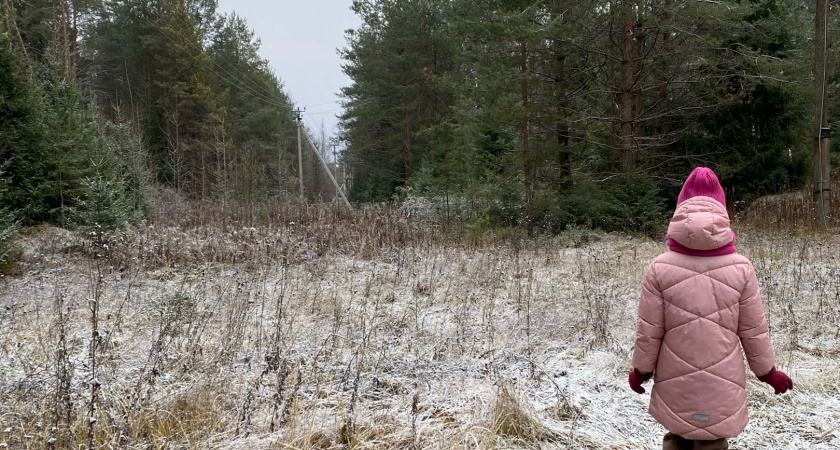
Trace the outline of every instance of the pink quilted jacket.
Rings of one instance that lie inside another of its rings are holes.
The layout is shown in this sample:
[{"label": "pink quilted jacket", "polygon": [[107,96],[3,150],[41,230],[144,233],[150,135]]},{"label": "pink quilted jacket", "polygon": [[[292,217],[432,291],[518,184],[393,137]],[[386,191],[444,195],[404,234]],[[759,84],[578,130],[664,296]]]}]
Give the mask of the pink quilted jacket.
[{"label": "pink quilted jacket", "polygon": [[[670,432],[691,440],[709,440],[734,437],[744,430],[748,421],[745,369],[741,350],[742,346],[752,372],[759,376],[767,374],[776,364],[756,276],[752,265],[748,259],[736,253],[706,257],[695,256],[669,251],[656,258],[646,272],[639,307],[639,314],[633,358],[634,367],[644,373],[655,372],[649,412]],[[733,236],[725,207],[713,198],[700,196],[691,198],[679,205],[669,226],[669,236],[687,249],[706,251],[721,248],[732,242]]]}]

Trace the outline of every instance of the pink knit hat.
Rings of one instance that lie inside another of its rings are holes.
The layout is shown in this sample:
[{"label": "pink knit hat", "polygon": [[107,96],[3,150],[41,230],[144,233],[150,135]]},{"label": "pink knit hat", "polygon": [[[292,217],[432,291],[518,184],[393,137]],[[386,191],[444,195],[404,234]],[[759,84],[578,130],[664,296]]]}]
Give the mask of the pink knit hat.
[{"label": "pink knit hat", "polygon": [[726,206],[725,195],[722,187],[715,173],[710,169],[706,167],[698,167],[693,170],[684,183],[678,198],[678,205],[693,197],[700,196],[710,197],[720,202],[724,207]]}]

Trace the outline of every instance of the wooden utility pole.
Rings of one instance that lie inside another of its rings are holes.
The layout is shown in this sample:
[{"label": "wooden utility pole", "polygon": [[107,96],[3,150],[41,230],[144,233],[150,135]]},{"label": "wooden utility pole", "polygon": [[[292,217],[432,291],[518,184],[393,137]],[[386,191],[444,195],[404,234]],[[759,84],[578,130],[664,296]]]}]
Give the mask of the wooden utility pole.
[{"label": "wooden utility pole", "polygon": [[318,149],[316,145],[313,143],[309,134],[306,134],[306,137],[313,151],[322,165],[327,174],[334,185],[338,193],[341,197],[348,208],[352,210],[352,206],[347,198],[344,194],[337,182],[330,169],[328,165],[321,155],[321,153]]},{"label": "wooden utility pole", "polygon": [[[329,144],[332,149],[333,161],[333,169],[332,167],[334,178],[338,179],[338,163],[336,151],[336,147],[338,146],[338,142],[334,138]],[[337,191],[336,194],[335,199],[337,199],[339,195]],[[337,190],[341,190],[340,186]]]},{"label": "wooden utility pole", "polygon": [[828,127],[826,81],[826,52],[827,18],[828,0],[816,0],[815,31],[815,87],[814,142],[813,165],[813,191],[817,209],[817,214],[822,226],[827,227],[829,223],[830,207],[830,128]]},{"label": "wooden utility pole", "polygon": [[283,192],[284,179],[283,178],[284,169],[283,158],[283,148],[284,146],[281,140],[278,144],[278,164],[277,168],[278,172],[278,194]]},{"label": "wooden utility pole", "polygon": [[304,198],[304,189],[303,172],[302,149],[301,133],[302,121],[302,115],[303,109],[298,108],[294,110],[296,116],[297,124],[298,157],[299,167],[299,191],[301,200],[305,199]]}]

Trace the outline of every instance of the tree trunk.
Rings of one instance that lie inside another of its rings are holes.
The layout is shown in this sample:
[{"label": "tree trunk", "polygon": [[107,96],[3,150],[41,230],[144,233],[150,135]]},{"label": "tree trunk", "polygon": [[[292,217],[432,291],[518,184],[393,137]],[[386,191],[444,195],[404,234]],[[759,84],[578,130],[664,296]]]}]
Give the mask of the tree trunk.
[{"label": "tree trunk", "polygon": [[71,63],[74,73],[78,65],[79,54],[78,47],[78,17],[77,4],[76,0],[71,0],[72,16],[72,41],[71,56],[72,54]]},{"label": "tree trunk", "polygon": [[423,68],[423,77],[422,82],[424,86],[425,94],[425,106],[424,115],[426,119],[426,127],[431,127],[435,121],[434,114],[432,81],[433,79],[433,70],[435,67],[435,60],[429,45],[428,42],[424,46],[424,59],[427,64]]},{"label": "tree trunk", "polygon": [[407,182],[411,174],[410,166],[412,142],[412,131],[408,99],[403,99],[404,119],[404,149],[403,153],[404,171],[404,181]]},{"label": "tree trunk", "polygon": [[[410,100],[407,93],[403,92],[403,98],[402,102],[403,110],[404,144],[403,148],[404,182],[407,182],[411,174],[411,170],[410,165],[411,161],[412,139],[412,132],[410,108]],[[402,84],[403,88],[407,88],[409,84],[409,77],[408,70],[403,63],[402,76]],[[404,56],[405,49],[399,46],[397,51],[400,56]]]},{"label": "tree trunk", "polygon": [[635,41],[633,58],[634,62],[633,85],[634,83],[634,100],[635,102],[633,114],[634,119],[633,128],[633,136],[637,138],[642,136],[642,123],[641,118],[644,108],[644,99],[641,79],[644,68],[644,50],[643,46],[645,35],[640,26],[634,29],[634,37]]},{"label": "tree trunk", "polygon": [[[202,147],[200,150],[201,172],[201,199],[202,201],[208,198],[208,195],[206,187],[207,183],[207,168],[205,151]],[[198,144],[201,145],[203,148],[203,144]]]},{"label": "tree trunk", "polygon": [[[611,113],[609,140],[609,146],[610,150],[609,159],[610,170],[615,170],[616,161],[620,160],[620,155],[616,156],[614,153],[619,146],[618,138],[620,134],[620,105],[617,99],[618,91],[618,84],[616,62],[616,58],[608,58],[608,72],[612,86],[616,89],[610,93],[609,102]],[[613,20],[609,20],[608,35],[613,37],[615,24]],[[611,11],[615,3],[610,3]]]},{"label": "tree trunk", "polygon": [[633,126],[633,89],[634,85],[633,42],[634,35],[632,6],[630,0],[623,0],[622,5],[622,24],[621,51],[622,55],[621,66],[621,76],[620,85],[621,95],[619,111],[620,129],[620,135],[619,139],[622,171],[629,173],[633,168],[634,162],[633,147],[634,143]]},{"label": "tree trunk", "polygon": [[816,202],[818,217],[823,227],[829,226],[830,208],[830,142],[826,102],[827,102],[826,83],[826,41],[828,0],[816,0],[815,29],[815,85],[816,89],[815,104],[814,127],[813,184],[814,201]]},{"label": "tree trunk", "polygon": [[70,51],[69,49],[67,23],[68,21],[67,0],[60,0],[61,16],[61,22],[62,44],[62,50],[65,66],[65,72],[68,77],[70,74],[70,61],[69,57]]},{"label": "tree trunk", "polygon": [[521,64],[522,86],[523,116],[522,130],[523,144],[523,159],[524,181],[526,212],[526,225],[527,233],[529,237],[533,236],[532,197],[532,179],[529,148],[529,93],[527,79],[527,68],[528,46],[524,39],[521,43]]},{"label": "tree trunk", "polygon": [[[658,71],[659,73],[657,101],[657,118],[655,124],[655,137],[660,140],[664,132],[664,114],[666,107],[668,95],[669,72],[669,61],[660,57]],[[666,59],[670,57],[671,19],[670,6],[671,8],[671,0],[664,0],[664,4],[663,13],[660,18],[660,23],[662,23],[662,43],[660,47],[660,55],[664,55]]]},{"label": "tree trunk", "polygon": [[569,146],[570,142],[568,120],[566,116],[567,103],[566,96],[566,85],[565,56],[560,40],[554,40],[552,46],[555,62],[555,88],[554,97],[555,105],[556,137],[559,148],[558,161],[561,182],[566,183],[571,175],[570,163],[570,150]]}]

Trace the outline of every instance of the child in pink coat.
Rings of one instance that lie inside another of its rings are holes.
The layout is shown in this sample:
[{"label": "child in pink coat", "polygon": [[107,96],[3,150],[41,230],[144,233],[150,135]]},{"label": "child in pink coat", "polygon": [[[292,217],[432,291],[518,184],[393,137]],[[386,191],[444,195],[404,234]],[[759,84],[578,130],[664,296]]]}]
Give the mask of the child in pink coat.
[{"label": "child in pink coat", "polygon": [[748,421],[746,390],[746,374],[742,354],[742,348],[752,371],[760,380],[773,386],[777,395],[793,388],[793,380],[775,368],[775,358],[755,271],[748,259],[736,253],[734,232],[730,228],[724,192],[714,171],[700,166],[689,175],[678,198],[678,205],[669,226],[667,240],[669,251],[656,258],[648,268],[643,282],[629,384],[636,393],[645,393],[642,383],[654,377],[649,413],[669,431],[663,439],[663,450],[692,449],[728,449],[727,438],[734,437],[743,431]]}]

